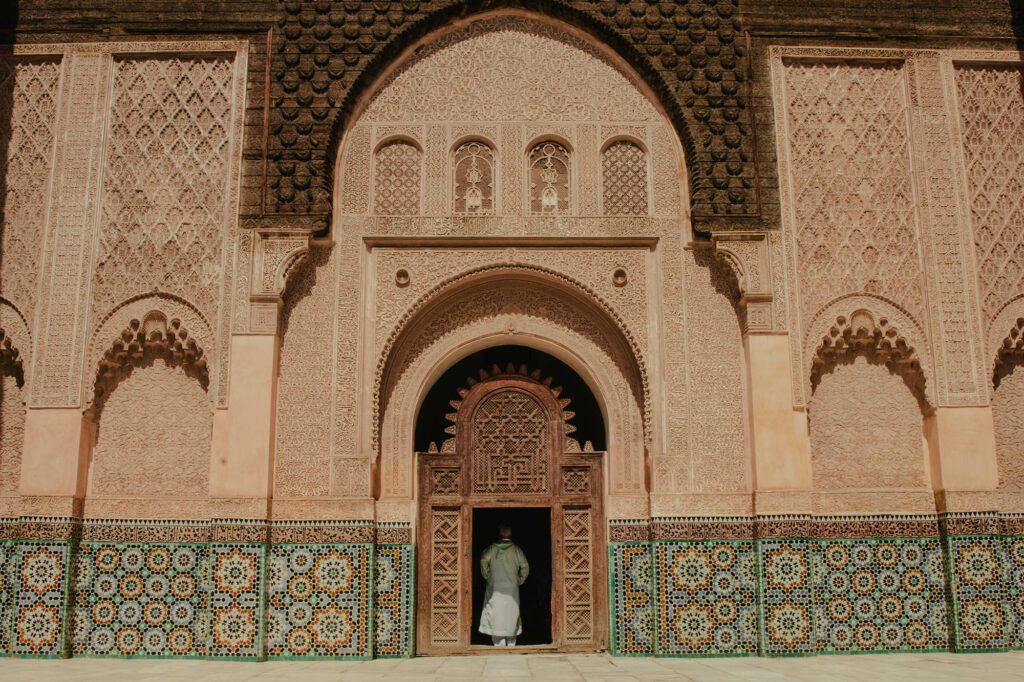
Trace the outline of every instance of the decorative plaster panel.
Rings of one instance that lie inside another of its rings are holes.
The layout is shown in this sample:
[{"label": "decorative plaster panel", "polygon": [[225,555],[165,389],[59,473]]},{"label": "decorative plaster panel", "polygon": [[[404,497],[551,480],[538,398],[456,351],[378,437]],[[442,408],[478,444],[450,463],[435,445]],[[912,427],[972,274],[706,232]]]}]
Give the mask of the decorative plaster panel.
[{"label": "decorative plaster panel", "polygon": [[196,380],[185,375],[183,371],[157,360],[149,366],[137,367],[112,392],[106,400],[97,422],[97,436],[89,475],[88,498],[146,498],[150,505],[163,498],[193,500],[195,514],[202,515],[208,487],[212,425],[212,409],[205,393]]},{"label": "decorative plaster panel", "polygon": [[856,356],[847,364],[839,364],[822,378],[808,405],[814,488],[820,490],[839,488],[920,488],[926,485],[925,457],[923,444],[921,411],[917,401],[902,379],[879,364],[870,364],[864,356]]},{"label": "decorative plaster panel", "polygon": [[[3,194],[0,204],[3,208],[0,226],[0,293],[22,314],[31,330],[34,322],[37,304],[36,288],[41,263],[52,173],[57,121],[57,114],[62,66],[60,56],[27,57],[0,58],[0,119],[5,123],[0,129],[0,150],[4,150],[0,163]],[[32,349],[26,346],[20,349],[27,357]]]}]

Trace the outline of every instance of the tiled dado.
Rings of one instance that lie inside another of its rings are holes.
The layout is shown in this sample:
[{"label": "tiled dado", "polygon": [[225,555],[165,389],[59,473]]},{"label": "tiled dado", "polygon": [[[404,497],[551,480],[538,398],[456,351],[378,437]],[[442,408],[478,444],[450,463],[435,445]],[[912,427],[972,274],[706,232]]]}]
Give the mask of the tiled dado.
[{"label": "tiled dado", "polygon": [[613,614],[613,650],[620,655],[699,656],[758,654],[772,656],[942,650],[974,651],[1024,647],[1024,536],[1014,524],[999,523],[984,528],[1018,533],[965,534],[979,529],[963,519],[924,517],[823,518],[798,517],[767,519],[658,519],[648,527],[612,525],[610,555]]},{"label": "tiled dado", "polygon": [[[283,524],[279,527],[238,523],[216,525],[180,522],[86,524],[76,525],[70,540],[39,542],[16,539],[0,539],[0,654],[45,656],[202,657],[229,659],[412,656],[413,548],[408,544],[373,544],[374,528],[366,524]],[[409,529],[387,528],[386,538],[405,539]],[[364,542],[308,542],[315,538]]]}]

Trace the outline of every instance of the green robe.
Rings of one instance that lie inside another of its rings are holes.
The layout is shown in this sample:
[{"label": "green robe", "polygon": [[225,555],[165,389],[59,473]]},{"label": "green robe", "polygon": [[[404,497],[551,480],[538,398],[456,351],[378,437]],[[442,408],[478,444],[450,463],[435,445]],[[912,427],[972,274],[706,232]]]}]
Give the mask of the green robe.
[{"label": "green robe", "polygon": [[523,551],[510,540],[502,540],[489,546],[484,552],[480,561],[481,572],[487,583],[479,629],[481,633],[501,637],[517,636],[522,630],[519,600],[519,587],[526,579],[529,573],[529,566]]}]

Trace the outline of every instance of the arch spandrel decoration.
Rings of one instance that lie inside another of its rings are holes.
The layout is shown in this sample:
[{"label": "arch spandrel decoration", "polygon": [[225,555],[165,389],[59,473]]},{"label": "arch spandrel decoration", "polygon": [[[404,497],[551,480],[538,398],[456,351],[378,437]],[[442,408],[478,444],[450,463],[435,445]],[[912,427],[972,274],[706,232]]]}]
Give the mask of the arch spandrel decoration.
[{"label": "arch spandrel decoration", "polygon": [[[324,229],[329,221],[334,159],[362,96],[399,56],[424,36],[461,19],[519,5],[508,1],[380,2],[371,7],[357,3],[331,5],[310,0],[283,3],[283,13],[273,34],[271,100],[296,101],[296,105],[271,108],[266,213],[310,214],[312,225]],[[639,73],[666,111],[684,145],[691,176],[692,213],[697,218],[728,225],[731,217],[757,216],[753,146],[745,103],[746,60],[737,0],[625,5],[610,0],[584,4],[560,0],[542,5],[542,15],[565,22],[578,31],[590,33]],[[326,69],[313,64],[320,54],[332,54]],[[687,57],[698,45],[703,59],[696,66]],[[354,46],[353,51],[338,55],[334,46]],[[721,106],[712,108],[705,103],[711,99],[721,100]],[[300,45],[314,45],[314,50],[300,50]]]},{"label": "arch spandrel decoration", "polygon": [[908,371],[916,377],[907,380],[908,385],[921,404],[925,413],[937,405],[929,349],[923,329],[911,315],[890,301],[877,296],[859,294],[837,298],[822,308],[806,328],[803,340],[803,357],[802,366],[805,373],[798,379],[804,383],[808,400],[814,390],[815,366],[820,367],[824,359],[820,350],[834,348],[836,339],[844,337],[843,328],[847,328],[855,336],[854,323],[866,314],[872,323],[870,335],[873,340],[877,332],[890,342],[889,333],[895,334],[903,348],[908,349],[907,362],[893,370],[900,373],[912,364],[914,369]]},{"label": "arch spandrel decoration", "polygon": [[524,345],[548,352],[572,367],[594,390],[608,426],[608,458],[610,505],[620,500],[616,518],[642,517],[646,512],[645,470],[647,401],[645,368],[631,344],[597,300],[587,298],[564,282],[538,272],[505,266],[462,277],[435,292],[405,317],[382,354],[378,371],[380,486],[383,499],[412,499],[413,436],[418,404],[442,370],[475,350],[502,344]]},{"label": "arch spandrel decoration", "polygon": [[[442,186],[455,161],[444,153],[468,138],[488,138],[500,159],[494,170],[498,179],[492,210],[482,205],[482,212],[498,216],[557,215],[595,216],[601,213],[601,159],[606,140],[633,136],[649,151],[651,183],[641,203],[650,206],[652,216],[681,217],[687,202],[685,154],[668,116],[639,74],[603,43],[569,25],[522,11],[490,12],[439,30],[396,59],[359,97],[338,146],[335,211],[344,216],[366,215],[375,202],[370,181],[371,151],[396,134],[423,140],[424,215],[481,213],[463,208],[458,187]],[[531,162],[536,142],[557,141],[572,157],[554,162],[559,171],[550,187],[541,181]],[[588,88],[566,91],[560,84],[567,82],[588,82]],[[543,204],[540,190],[547,190],[550,202]]]}]

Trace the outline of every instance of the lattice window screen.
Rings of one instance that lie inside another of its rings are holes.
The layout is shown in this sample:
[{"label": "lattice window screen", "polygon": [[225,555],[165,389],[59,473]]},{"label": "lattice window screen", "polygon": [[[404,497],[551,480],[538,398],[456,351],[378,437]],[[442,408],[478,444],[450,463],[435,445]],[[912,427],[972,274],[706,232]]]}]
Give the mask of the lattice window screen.
[{"label": "lattice window screen", "polygon": [[384,145],[376,153],[374,198],[375,202],[375,213],[383,215],[415,215],[420,213],[422,153],[418,147],[410,142],[399,140]]},{"label": "lattice window screen", "polygon": [[531,151],[529,157],[530,213],[555,215],[568,213],[570,204],[570,158],[568,150],[558,142],[548,141],[537,144]]},{"label": "lattice window screen", "polygon": [[487,144],[476,141],[470,141],[459,146],[454,153],[454,212],[470,214],[489,214],[494,212],[495,180],[494,150]]},{"label": "lattice window screen", "polygon": [[473,490],[478,493],[546,492],[548,487],[548,470],[550,457],[548,416],[545,409],[533,396],[518,390],[511,389],[492,393],[481,402],[473,416]]},{"label": "lattice window screen", "polygon": [[648,166],[646,154],[638,145],[626,139],[609,144],[602,154],[603,194],[603,212],[607,215],[646,215],[648,211]]}]

